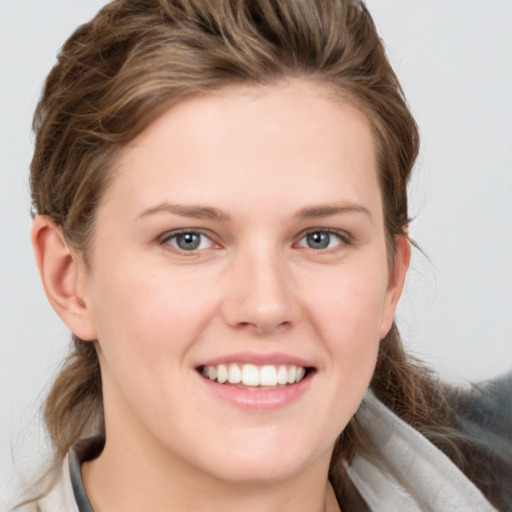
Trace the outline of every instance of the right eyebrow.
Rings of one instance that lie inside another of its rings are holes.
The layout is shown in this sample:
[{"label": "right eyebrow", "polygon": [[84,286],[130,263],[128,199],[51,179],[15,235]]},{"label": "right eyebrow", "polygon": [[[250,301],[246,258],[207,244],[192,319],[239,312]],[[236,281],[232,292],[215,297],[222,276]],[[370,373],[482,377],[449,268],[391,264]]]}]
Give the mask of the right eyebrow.
[{"label": "right eyebrow", "polygon": [[168,213],[185,217],[197,219],[220,221],[225,222],[230,220],[229,215],[219,209],[207,206],[197,205],[188,205],[176,204],[164,202],[152,207],[146,209],[140,213],[137,217],[139,219],[158,213]]},{"label": "right eyebrow", "polygon": [[345,203],[341,204],[325,204],[315,205],[301,209],[300,211],[295,214],[296,218],[302,219],[323,218],[339,214],[350,213],[361,213],[368,217],[371,222],[372,220],[372,216],[369,210],[365,207],[359,204]]}]

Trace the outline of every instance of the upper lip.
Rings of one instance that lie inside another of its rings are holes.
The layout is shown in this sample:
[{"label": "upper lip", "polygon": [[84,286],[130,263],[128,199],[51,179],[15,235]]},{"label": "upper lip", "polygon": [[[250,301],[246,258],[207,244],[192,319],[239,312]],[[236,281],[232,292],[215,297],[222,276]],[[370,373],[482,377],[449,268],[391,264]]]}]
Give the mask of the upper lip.
[{"label": "upper lip", "polygon": [[221,364],[239,363],[242,364],[252,364],[257,366],[272,365],[291,365],[300,366],[306,368],[310,368],[314,367],[311,361],[292,355],[284,353],[269,353],[242,352],[238,353],[233,353],[206,360],[197,365],[197,367],[210,366],[215,366]]}]

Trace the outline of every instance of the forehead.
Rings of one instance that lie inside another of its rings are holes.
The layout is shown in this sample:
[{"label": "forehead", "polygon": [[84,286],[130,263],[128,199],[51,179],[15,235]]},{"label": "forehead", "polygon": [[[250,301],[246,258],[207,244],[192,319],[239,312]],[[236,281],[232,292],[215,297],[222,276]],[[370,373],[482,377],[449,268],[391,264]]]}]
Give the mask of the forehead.
[{"label": "forehead", "polygon": [[144,207],[155,201],[157,196],[170,195],[174,201],[198,201],[205,202],[225,201],[228,194],[248,201],[272,197],[281,198],[292,189],[298,198],[309,194],[311,202],[341,199],[348,194],[353,199],[368,201],[368,195],[374,194],[377,183],[376,157],[371,125],[365,115],[353,105],[337,97],[326,87],[300,81],[271,86],[231,87],[209,94],[192,96],[171,107],[123,150],[117,163],[113,183],[104,199],[117,192]]}]

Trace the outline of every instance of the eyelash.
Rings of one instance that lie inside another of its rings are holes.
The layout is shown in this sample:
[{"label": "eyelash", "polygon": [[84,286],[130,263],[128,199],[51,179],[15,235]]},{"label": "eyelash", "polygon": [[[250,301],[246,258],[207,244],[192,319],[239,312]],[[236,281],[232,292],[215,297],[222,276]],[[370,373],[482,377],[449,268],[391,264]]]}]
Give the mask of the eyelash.
[{"label": "eyelash", "polygon": [[[337,250],[335,249],[341,245],[350,245],[352,242],[350,235],[343,231],[323,228],[314,228],[300,234],[300,237],[294,246],[309,248],[316,252]],[[166,245],[181,253],[188,253],[193,254],[206,248],[200,248],[200,247],[190,250],[183,249],[176,245],[170,243],[171,240],[176,241],[179,236],[192,235],[198,235],[209,240],[212,245],[216,244],[209,235],[200,230],[188,229],[180,229],[165,234],[159,238],[159,243],[164,246]],[[335,247],[329,247],[316,249],[299,244],[307,237],[314,234],[320,234],[337,237],[340,241]]]}]

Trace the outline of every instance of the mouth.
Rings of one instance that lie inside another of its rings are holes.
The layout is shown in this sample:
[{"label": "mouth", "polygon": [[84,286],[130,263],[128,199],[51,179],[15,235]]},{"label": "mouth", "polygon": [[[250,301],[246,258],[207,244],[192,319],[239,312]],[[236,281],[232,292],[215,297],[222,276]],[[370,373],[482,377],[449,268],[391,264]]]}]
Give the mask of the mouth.
[{"label": "mouth", "polygon": [[275,390],[289,387],[299,383],[312,375],[316,370],[312,367],[308,367],[291,364],[282,364],[274,365],[270,364],[260,365],[245,363],[224,363],[213,365],[204,365],[197,368],[197,370],[203,378],[221,385],[256,391],[262,391]]}]

